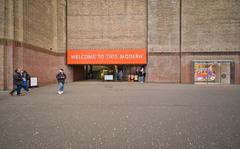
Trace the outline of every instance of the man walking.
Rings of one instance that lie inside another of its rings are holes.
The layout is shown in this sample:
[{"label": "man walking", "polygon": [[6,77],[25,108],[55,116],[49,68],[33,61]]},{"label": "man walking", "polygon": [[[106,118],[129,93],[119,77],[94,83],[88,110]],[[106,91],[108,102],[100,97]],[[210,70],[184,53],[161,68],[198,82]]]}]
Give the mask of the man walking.
[{"label": "man walking", "polygon": [[14,73],[13,75],[14,87],[14,88],[9,94],[13,95],[14,92],[17,91],[17,95],[20,96],[21,94],[21,89],[23,84],[23,80],[21,75],[21,71],[20,68],[17,68]]},{"label": "man walking", "polygon": [[61,94],[59,95],[63,94],[64,87],[66,76],[63,69],[60,69],[58,74],[56,76],[58,83],[58,94]]}]

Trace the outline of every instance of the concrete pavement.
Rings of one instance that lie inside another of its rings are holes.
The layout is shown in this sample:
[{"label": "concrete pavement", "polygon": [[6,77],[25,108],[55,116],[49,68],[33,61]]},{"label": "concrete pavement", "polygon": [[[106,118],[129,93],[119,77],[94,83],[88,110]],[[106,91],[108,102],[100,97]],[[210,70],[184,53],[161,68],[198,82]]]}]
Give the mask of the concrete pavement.
[{"label": "concrete pavement", "polygon": [[52,85],[33,89],[31,93],[25,96],[9,96],[7,92],[0,92],[0,148],[3,149],[185,149],[190,149],[194,148],[201,149],[240,149],[240,85],[192,85],[170,84],[146,84],[123,82],[74,82],[65,85],[65,93],[62,95],[58,95],[56,89],[56,85]]}]

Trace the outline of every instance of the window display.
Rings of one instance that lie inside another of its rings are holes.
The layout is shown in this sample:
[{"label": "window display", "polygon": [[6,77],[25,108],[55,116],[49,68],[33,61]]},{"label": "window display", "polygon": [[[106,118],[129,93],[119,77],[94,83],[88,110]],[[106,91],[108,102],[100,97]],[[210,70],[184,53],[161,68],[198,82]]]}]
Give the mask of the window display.
[{"label": "window display", "polygon": [[[87,80],[104,80],[123,81],[138,81],[138,77],[140,69],[141,68],[145,66],[143,65],[90,65],[86,65],[85,68],[85,75]],[[89,68],[90,66],[90,70]]]},{"label": "window display", "polygon": [[225,83],[229,84],[230,82],[230,71],[231,61],[193,61],[193,82],[196,83]]},{"label": "window display", "polygon": [[200,82],[210,81],[214,82],[216,79],[216,74],[217,66],[216,64],[200,63],[195,63],[194,68],[194,80]]}]

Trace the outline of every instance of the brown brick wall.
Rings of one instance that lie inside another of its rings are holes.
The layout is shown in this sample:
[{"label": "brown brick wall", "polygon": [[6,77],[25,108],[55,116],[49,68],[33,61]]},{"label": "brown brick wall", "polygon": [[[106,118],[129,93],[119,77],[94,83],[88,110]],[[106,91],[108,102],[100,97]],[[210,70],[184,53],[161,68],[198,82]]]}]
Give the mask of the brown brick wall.
[{"label": "brown brick wall", "polygon": [[[240,83],[239,76],[240,71],[239,66],[239,52],[233,53],[228,53],[228,51],[240,51],[240,1],[233,0],[225,1],[219,1],[221,0],[213,1],[201,0],[195,1],[187,0],[183,0],[182,3],[182,51],[185,52],[206,52],[202,55],[197,56],[193,53],[193,55],[185,56],[182,57],[182,82],[189,83],[192,81],[191,74],[191,60],[233,60],[235,64],[235,83]],[[224,52],[226,53],[216,53],[220,51]],[[215,52],[214,54],[210,52]]]},{"label": "brown brick wall", "polygon": [[[158,53],[152,54],[154,53],[150,54],[148,58],[147,73],[147,81],[150,82],[156,82],[175,83],[179,83],[180,79],[180,66],[179,62],[180,62],[179,58],[180,58],[178,54],[176,52],[175,55],[172,53],[164,53],[162,54]],[[234,75],[234,83],[236,84],[240,84],[240,53],[230,52],[224,52],[202,53],[194,53],[188,52],[190,53],[183,53],[181,63],[181,83],[192,83],[192,61],[195,60],[231,60],[233,61],[235,66],[231,73],[235,74]]]},{"label": "brown brick wall", "polygon": [[51,1],[47,0],[31,0],[27,1],[24,1],[24,9],[23,7],[24,13],[24,41],[27,43],[40,47],[47,49],[53,48],[53,28],[54,30],[53,21],[53,5]]},{"label": "brown brick wall", "polygon": [[[147,69],[148,69],[148,76],[149,81],[158,82],[175,82],[190,83],[192,82],[191,65],[192,60],[233,60],[235,64],[235,83],[239,83],[239,76],[240,72],[239,65],[239,58],[240,44],[240,1],[233,0],[225,1],[221,1],[219,0],[215,1],[201,0],[197,1],[187,0],[182,0],[181,8],[182,12],[181,16],[183,20],[180,20],[180,0],[148,0],[148,49],[149,53]],[[181,70],[180,67],[180,49],[183,53],[181,60]],[[182,45],[180,45],[180,22],[181,24],[181,35]],[[165,66],[171,61],[173,66],[169,67]],[[203,55],[199,54],[196,55],[194,52],[205,52]],[[172,75],[177,75],[179,76],[173,79]],[[235,53],[226,53],[229,51],[235,51]],[[225,52],[225,54],[221,53],[216,53],[220,51]],[[184,52],[188,52],[186,57]],[[168,73],[172,74],[168,77]],[[180,77],[180,70],[181,72],[181,80]]]},{"label": "brown brick wall", "polygon": [[150,82],[155,82],[172,83],[178,83],[179,81],[179,56],[169,55],[150,55],[148,56],[147,73],[147,81]]},{"label": "brown brick wall", "polygon": [[24,1],[23,4],[23,41],[26,43],[50,50],[50,49],[56,52],[65,52],[66,50],[66,26],[65,11],[65,7],[66,5],[64,0],[32,0],[30,1]]},{"label": "brown brick wall", "polygon": [[147,11],[147,0],[107,0],[93,0],[89,1],[81,0],[69,0],[67,6],[68,4],[68,47],[75,49],[107,49],[130,48],[146,48],[146,27]]},{"label": "brown brick wall", "polygon": [[240,51],[240,0],[216,0],[212,1],[206,0],[183,0],[182,9],[182,46],[183,51]]},{"label": "brown brick wall", "polygon": [[179,16],[180,14],[180,5],[179,0],[148,0],[148,52],[149,52],[147,68],[147,81],[152,82],[178,83],[180,80],[180,63],[178,53],[180,49],[180,32],[179,28],[180,20]]},{"label": "brown brick wall", "polygon": [[25,0],[15,0],[14,3],[14,29],[13,33],[14,31],[14,40],[17,41],[21,41],[21,42],[23,41],[23,37],[24,31],[23,32],[24,25],[23,21],[24,23],[23,17],[24,19],[24,11],[23,9],[24,5],[23,1]]},{"label": "brown brick wall", "polygon": [[0,81],[0,89],[12,88],[12,80],[13,62],[13,47],[11,43],[12,38],[13,40],[14,34],[14,21],[13,17],[14,13],[13,5],[13,1],[8,1],[0,0],[0,45],[0,63],[1,61],[0,68],[0,76],[1,74]]},{"label": "brown brick wall", "polygon": [[3,90],[4,88],[4,46],[0,44],[0,90]]},{"label": "brown brick wall", "polygon": [[180,13],[179,8],[179,0],[148,0],[148,51],[151,52],[178,52],[179,50],[179,36],[180,38],[179,31],[179,22],[180,24],[179,17]]},{"label": "brown brick wall", "polygon": [[24,57],[23,62],[23,68],[27,70],[28,71],[30,75],[38,77],[39,86],[54,83],[56,83],[56,77],[55,79],[56,74],[58,71],[58,69],[62,68],[64,69],[67,76],[67,80],[65,80],[69,82],[73,81],[73,75],[72,68],[67,66],[65,62],[65,54],[57,55],[56,55],[53,53],[43,52],[38,50],[38,49],[34,49],[33,47],[31,48],[24,48],[24,54],[23,52]]},{"label": "brown brick wall", "polygon": [[13,85],[13,78],[12,80],[13,72],[13,68],[14,70],[13,65],[13,45],[9,44],[10,45],[5,45],[4,58],[4,80],[5,86],[4,84],[5,89],[11,89]]},{"label": "brown brick wall", "polygon": [[[65,7],[66,5],[64,0],[54,0],[50,1],[46,0],[39,0],[23,1],[25,0],[10,1],[0,0],[0,56],[1,60],[0,69],[0,89],[12,89],[12,78],[13,70],[19,67],[28,70],[36,76],[39,76],[39,85],[42,85],[55,82],[55,78],[56,68],[65,68],[68,75],[68,81],[73,81],[72,72],[72,68],[68,68],[65,64],[65,54],[56,54],[59,53],[65,53],[66,47],[66,32]],[[47,72],[47,77],[44,77],[40,71]],[[34,66],[40,66],[41,63],[42,67],[38,67],[34,68]],[[55,76],[52,78],[48,76]],[[34,57],[34,60],[31,58]]]},{"label": "brown brick wall", "polygon": [[34,46],[17,42],[11,42],[5,45],[0,45],[0,63],[0,71],[2,75],[0,77],[0,89],[12,89],[13,82],[12,78],[13,72],[18,67],[22,69],[27,70],[30,74],[30,75],[38,77],[38,81],[39,85],[40,86],[57,82],[55,76],[58,69],[63,68],[65,71],[68,77],[67,82],[69,82],[73,81],[73,68],[66,65],[65,54],[63,53],[61,54],[49,51],[49,50]]},{"label": "brown brick wall", "polygon": [[66,4],[65,0],[57,0],[57,51],[60,52],[66,52]]},{"label": "brown brick wall", "polygon": [[5,16],[5,11],[4,7],[5,5],[5,0],[0,0],[0,38],[3,38],[4,36],[4,25],[5,19],[4,14]]}]

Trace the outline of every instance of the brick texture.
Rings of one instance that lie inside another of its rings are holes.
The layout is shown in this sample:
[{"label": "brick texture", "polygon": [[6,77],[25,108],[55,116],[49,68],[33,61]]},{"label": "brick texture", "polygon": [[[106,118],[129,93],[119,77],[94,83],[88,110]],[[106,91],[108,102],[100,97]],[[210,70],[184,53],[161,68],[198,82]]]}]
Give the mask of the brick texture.
[{"label": "brick texture", "polygon": [[205,52],[212,51],[240,51],[240,0],[217,0],[213,1],[205,0],[198,0],[194,1],[190,0],[183,0],[182,9],[182,33],[183,31],[182,37],[183,41],[182,42],[183,51],[207,51]]},{"label": "brick texture", "polygon": [[180,25],[179,17],[180,13],[179,9],[180,5],[179,4],[179,0],[148,0],[148,48],[149,52],[178,52],[179,50],[179,37],[180,39],[179,30],[179,23]]},{"label": "brick texture", "polygon": [[65,54],[56,54],[58,53],[66,53],[66,31],[65,8],[66,5],[64,0],[36,0],[26,1],[22,0],[12,1],[8,1],[0,0],[0,63],[0,89],[11,89],[13,81],[12,78],[13,71],[18,67],[27,70],[31,74],[39,78],[39,86],[56,82],[55,74],[59,68],[64,68],[68,76],[68,81],[73,81],[73,68],[68,67],[65,62]]},{"label": "brick texture", "polygon": [[3,38],[4,36],[4,24],[5,20],[4,22],[5,19],[4,14],[5,16],[5,11],[4,13],[5,9],[4,8],[5,4],[5,0],[0,0],[0,38]]},{"label": "brick texture", "polygon": [[0,44],[0,90],[3,90],[4,88],[4,46]]},{"label": "brick texture", "polygon": [[5,58],[8,60],[5,60],[4,67],[5,67],[4,70],[5,71],[4,74],[4,81],[5,85],[4,85],[6,89],[11,89],[13,86],[13,78],[12,80],[13,72],[13,45],[6,45],[5,48]]},{"label": "brick texture", "polygon": [[[179,52],[180,46],[179,41],[180,43],[179,18],[180,13],[179,9],[180,5],[179,0],[149,0],[148,3],[148,51],[151,55],[148,56],[147,73],[147,81],[152,82],[164,82],[168,83],[170,82],[174,83],[178,83],[180,79],[180,65],[179,56],[176,56],[176,52]],[[168,52],[168,55],[160,55],[161,52]],[[157,53],[152,55],[151,53]]]},{"label": "brick texture", "polygon": [[23,32],[24,23],[23,25],[24,20],[22,19],[24,18],[23,11],[24,3],[23,1],[25,0],[15,0],[14,3],[15,1],[14,6],[14,13],[15,11],[14,16],[14,40],[17,41],[21,41],[22,43],[23,39],[23,35],[24,31]]},{"label": "brick texture", "polygon": [[68,47],[75,49],[107,49],[130,48],[146,48],[146,32],[147,6],[147,0],[93,0],[89,1],[81,0],[68,0]]},{"label": "brick texture", "polygon": [[[216,52],[240,51],[240,1],[233,0],[225,1],[216,0],[218,1],[198,0],[200,1],[183,0],[181,5],[182,12],[181,16],[182,20],[180,20],[180,0],[148,0],[148,50],[149,54],[147,67],[148,71],[148,81],[155,82],[173,82],[192,83],[192,70],[191,66],[192,60],[233,60],[235,64],[235,83],[239,83],[239,54],[227,54],[223,56],[222,54]],[[187,56],[183,56],[182,55],[180,68],[180,36],[182,41],[181,49],[183,55],[187,52]],[[168,78],[168,74],[172,74],[178,77],[175,78],[171,77],[171,75]],[[165,66],[171,61],[173,66]],[[181,30],[182,34],[180,35],[180,22],[181,24]],[[196,55],[195,52],[204,52]],[[169,58],[165,58],[167,54]],[[214,54],[210,52],[215,52]]]},{"label": "brick texture", "polygon": [[55,79],[56,74],[58,71],[58,69],[62,68],[64,69],[67,76],[67,81],[69,82],[73,81],[73,79],[72,68],[67,66],[65,62],[65,57],[64,55],[60,56],[58,56],[44,52],[27,48],[24,48],[24,64],[23,62],[24,67],[29,73],[32,76],[38,77],[39,86],[54,83],[56,83],[56,77]]},{"label": "brick texture", "polygon": [[66,51],[66,4],[65,0],[57,0],[57,44],[56,42],[57,46],[57,52],[65,53]]},{"label": "brick texture", "polygon": [[24,4],[24,41],[27,43],[37,46],[47,49],[53,48],[53,16],[53,6],[51,2],[52,1],[44,0],[31,0],[29,1],[25,1]]},{"label": "brick texture", "polygon": [[173,83],[178,83],[179,81],[179,57],[177,56],[164,56],[154,55],[148,57],[147,74],[147,81],[150,82],[156,82]]}]

